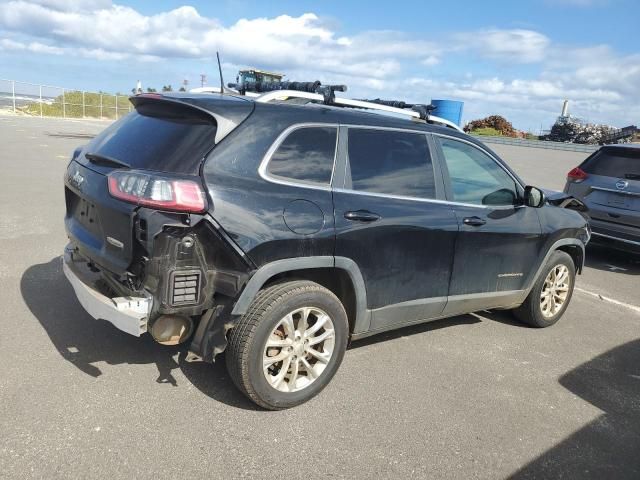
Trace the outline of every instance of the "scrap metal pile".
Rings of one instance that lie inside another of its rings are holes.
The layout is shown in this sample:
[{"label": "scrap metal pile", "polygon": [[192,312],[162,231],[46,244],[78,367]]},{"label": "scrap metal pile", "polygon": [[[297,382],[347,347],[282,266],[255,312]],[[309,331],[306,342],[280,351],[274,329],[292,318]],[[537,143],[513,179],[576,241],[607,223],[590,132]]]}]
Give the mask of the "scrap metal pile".
[{"label": "scrap metal pile", "polygon": [[[617,129],[607,125],[603,125],[582,123],[572,118],[568,118],[561,121],[557,121],[553,126],[549,134],[544,136],[542,139],[551,141],[562,142],[568,142],[582,144],[597,144],[608,143],[607,140]],[[618,141],[621,143],[624,139]]]}]

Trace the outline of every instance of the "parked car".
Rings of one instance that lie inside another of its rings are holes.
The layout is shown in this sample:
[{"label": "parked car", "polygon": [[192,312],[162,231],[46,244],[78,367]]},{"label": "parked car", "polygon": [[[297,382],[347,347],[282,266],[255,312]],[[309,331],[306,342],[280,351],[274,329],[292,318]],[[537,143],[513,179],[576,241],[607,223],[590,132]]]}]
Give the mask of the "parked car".
[{"label": "parked car", "polygon": [[617,248],[640,253],[640,145],[636,144],[605,145],[591,155],[581,164],[569,172],[564,191],[585,203],[589,210],[590,221],[594,242],[603,243]]},{"label": "parked car", "polygon": [[350,341],[411,324],[488,309],[512,309],[521,321],[538,328],[556,323],[570,303],[576,274],[582,270],[589,225],[578,212],[559,207],[566,195],[550,200],[538,189],[527,185],[488,147],[455,129],[389,116],[358,109],[313,103],[301,105],[283,101],[203,94],[142,95],[131,97],[135,110],[74,152],[65,177],[66,229],[70,242],[65,251],[63,269],[84,309],[95,318],[105,320],[136,337],[148,332],[162,344],[188,343],[187,360],[212,362],[223,350],[229,374],[237,387],[255,403],[270,410],[300,405],[320,392],[336,373]]}]

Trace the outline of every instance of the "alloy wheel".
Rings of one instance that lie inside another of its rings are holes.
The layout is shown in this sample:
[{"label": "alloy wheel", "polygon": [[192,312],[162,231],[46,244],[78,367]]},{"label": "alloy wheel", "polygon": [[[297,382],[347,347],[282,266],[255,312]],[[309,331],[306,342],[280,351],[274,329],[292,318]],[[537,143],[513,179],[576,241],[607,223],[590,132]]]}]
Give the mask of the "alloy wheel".
[{"label": "alloy wheel", "polygon": [[540,304],[542,315],[546,318],[551,318],[557,314],[563,307],[567,299],[571,282],[569,270],[565,265],[559,264],[552,268],[545,280],[540,297]]},{"label": "alloy wheel", "polygon": [[332,320],[324,311],[314,307],[304,307],[295,310],[284,316],[273,329],[266,342],[263,355],[263,371],[266,379],[273,388],[283,392],[293,392],[301,390],[309,386],[320,376],[327,366],[333,355],[335,344],[335,332]]}]

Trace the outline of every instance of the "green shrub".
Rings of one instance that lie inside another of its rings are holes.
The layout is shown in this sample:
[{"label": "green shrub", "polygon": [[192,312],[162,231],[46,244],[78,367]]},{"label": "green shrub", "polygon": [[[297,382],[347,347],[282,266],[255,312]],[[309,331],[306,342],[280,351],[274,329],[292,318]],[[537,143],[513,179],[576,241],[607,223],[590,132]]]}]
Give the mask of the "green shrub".
[{"label": "green shrub", "polygon": [[501,136],[502,134],[500,131],[494,128],[489,127],[486,127],[482,128],[478,128],[471,131],[472,134],[486,136]]}]

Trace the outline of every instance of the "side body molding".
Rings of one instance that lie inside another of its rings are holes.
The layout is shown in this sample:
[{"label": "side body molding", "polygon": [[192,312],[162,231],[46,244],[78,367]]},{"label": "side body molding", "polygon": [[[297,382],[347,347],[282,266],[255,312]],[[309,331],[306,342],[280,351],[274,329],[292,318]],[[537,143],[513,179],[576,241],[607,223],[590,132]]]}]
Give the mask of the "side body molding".
[{"label": "side body molding", "polygon": [[351,279],[356,297],[356,316],[354,328],[354,334],[365,332],[369,330],[371,313],[367,308],[366,290],[362,274],[354,261],[345,257],[318,256],[314,257],[306,257],[278,260],[267,264],[259,268],[250,279],[236,302],[231,315],[244,315],[258,292],[269,279],[278,274],[298,270],[320,268],[337,268],[345,271]]},{"label": "side body molding", "polygon": [[[575,238],[565,238],[556,241],[549,247],[545,255],[535,271],[530,272],[526,282],[524,290],[505,292],[489,292],[473,295],[463,295],[449,298],[451,305],[449,310],[433,318],[426,318],[421,321],[395,324],[389,328],[371,331],[371,311],[367,309],[366,289],[362,275],[354,260],[344,257],[320,256],[285,259],[268,263],[257,270],[248,282],[237,301],[231,313],[233,315],[244,315],[258,292],[269,279],[278,274],[298,270],[320,268],[337,268],[346,271],[352,282],[356,297],[356,316],[353,335],[359,339],[377,332],[401,327],[413,323],[420,323],[438,318],[489,308],[501,308],[515,306],[523,302],[541,273],[547,261],[554,251],[564,246],[576,247],[580,249],[583,264],[585,256],[585,247],[583,242]],[[459,303],[458,308],[453,308],[455,303]],[[577,265],[580,270],[583,265]]]}]

